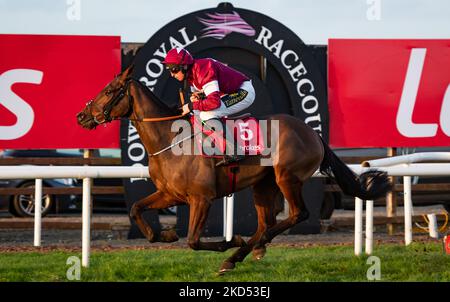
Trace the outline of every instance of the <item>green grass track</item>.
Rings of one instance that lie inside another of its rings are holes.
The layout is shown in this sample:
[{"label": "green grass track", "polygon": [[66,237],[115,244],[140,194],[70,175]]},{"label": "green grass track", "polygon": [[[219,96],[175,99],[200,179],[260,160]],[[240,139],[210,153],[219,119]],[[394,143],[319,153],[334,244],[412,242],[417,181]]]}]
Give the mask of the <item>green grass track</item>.
[{"label": "green grass track", "polygon": [[[373,271],[375,262],[367,263],[368,256],[353,256],[353,246],[328,246],[301,248],[275,246],[268,248],[265,259],[256,262],[250,256],[242,263],[238,263],[235,270],[223,276],[218,276],[216,273],[222,262],[232,251],[221,253],[183,249],[120,250],[105,252],[92,252],[90,262],[90,268],[81,268],[80,281],[186,281],[190,282],[203,281],[247,281],[251,282],[266,281],[367,281],[367,271]],[[450,255],[444,254],[441,243],[414,243],[407,247],[392,244],[376,246],[373,255],[379,258],[380,281],[450,281]],[[68,257],[73,256],[81,258],[82,254],[56,251],[49,252],[28,252],[0,253],[0,281],[68,281],[67,272],[71,265],[66,264]]]}]

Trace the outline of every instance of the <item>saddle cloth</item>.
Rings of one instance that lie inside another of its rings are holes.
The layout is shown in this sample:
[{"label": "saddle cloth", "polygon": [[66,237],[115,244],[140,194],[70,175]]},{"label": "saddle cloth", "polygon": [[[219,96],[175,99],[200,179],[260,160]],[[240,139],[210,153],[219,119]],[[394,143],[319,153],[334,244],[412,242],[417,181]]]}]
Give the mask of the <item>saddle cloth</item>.
[{"label": "saddle cloth", "polygon": [[[222,158],[226,151],[228,155],[234,154],[250,156],[263,154],[264,146],[264,139],[259,122],[256,118],[252,117],[248,114],[236,119],[230,119],[224,118],[218,119],[214,119],[203,122],[196,116],[191,116],[191,123],[194,127],[194,132],[202,131],[202,135],[195,135],[195,141],[197,148],[197,152],[205,157],[211,157]],[[229,133],[233,130],[233,136]],[[228,145],[228,151],[226,149]]]}]

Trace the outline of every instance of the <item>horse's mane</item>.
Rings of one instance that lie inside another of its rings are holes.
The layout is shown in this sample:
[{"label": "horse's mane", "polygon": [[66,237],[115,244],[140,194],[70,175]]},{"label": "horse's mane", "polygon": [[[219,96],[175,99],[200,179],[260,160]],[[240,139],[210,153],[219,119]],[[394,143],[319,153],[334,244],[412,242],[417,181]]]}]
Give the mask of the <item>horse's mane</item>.
[{"label": "horse's mane", "polygon": [[159,106],[162,111],[169,113],[167,114],[175,115],[180,114],[179,109],[172,108],[169,106],[164,102],[155,94],[147,87],[142,83],[139,81],[135,79],[133,79],[135,83],[139,84],[138,85],[141,89],[146,95],[146,96]]}]

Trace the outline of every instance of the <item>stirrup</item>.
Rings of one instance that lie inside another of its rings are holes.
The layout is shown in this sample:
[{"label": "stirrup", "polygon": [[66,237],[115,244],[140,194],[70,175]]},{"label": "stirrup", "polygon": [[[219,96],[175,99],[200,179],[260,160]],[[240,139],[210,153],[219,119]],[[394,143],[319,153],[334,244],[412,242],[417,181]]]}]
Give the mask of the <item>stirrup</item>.
[{"label": "stirrup", "polygon": [[231,163],[237,162],[245,158],[245,155],[235,155],[231,156],[227,155],[224,155],[222,160],[217,163],[216,162],[216,167],[219,166],[223,166],[227,165]]}]

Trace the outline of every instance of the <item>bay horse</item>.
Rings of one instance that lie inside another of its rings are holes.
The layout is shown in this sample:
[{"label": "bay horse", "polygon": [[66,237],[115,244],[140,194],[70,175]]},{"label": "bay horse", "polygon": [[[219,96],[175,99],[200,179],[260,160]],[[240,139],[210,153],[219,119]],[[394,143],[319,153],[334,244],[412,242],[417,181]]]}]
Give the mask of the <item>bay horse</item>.
[{"label": "bay horse", "polygon": [[[77,116],[78,124],[85,128],[93,129],[97,126],[117,119],[126,118],[132,120],[149,155],[149,174],[158,191],[133,204],[129,217],[135,220],[140,230],[150,242],[172,242],[178,240],[175,230],[163,230],[157,233],[146,223],[142,216],[145,209],[161,209],[182,204],[188,204],[190,208],[189,227],[187,242],[189,247],[195,250],[209,250],[222,252],[233,247],[239,248],[222,263],[219,272],[222,273],[234,269],[236,262],[241,262],[252,250],[257,260],[265,255],[265,246],[277,235],[310,217],[302,197],[302,186],[318,169],[335,180],[345,194],[367,200],[382,197],[391,189],[386,173],[374,170],[368,171],[358,176],[345,165],[315,131],[301,120],[292,116],[283,114],[269,115],[267,121],[278,120],[279,132],[276,151],[268,156],[278,157],[273,166],[261,166],[254,155],[243,159],[234,191],[239,191],[251,185],[253,192],[253,197],[258,219],[257,230],[246,243],[239,235],[234,235],[231,241],[205,242],[200,239],[212,201],[229,194],[229,177],[227,167],[215,165],[217,159],[193,155],[177,155],[170,151],[154,154],[170,145],[176,134],[171,131],[171,124],[175,118],[188,119],[166,105],[151,91],[138,81],[131,77],[133,66],[130,66],[110,82]],[[276,216],[278,212],[277,201],[282,193],[289,206],[289,217],[277,223]]]}]

